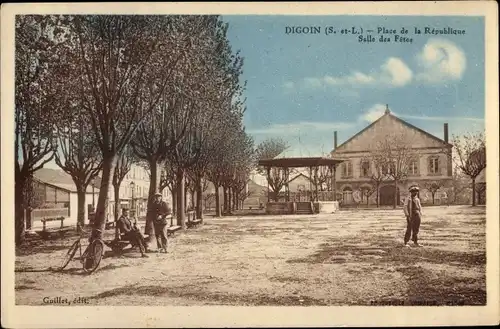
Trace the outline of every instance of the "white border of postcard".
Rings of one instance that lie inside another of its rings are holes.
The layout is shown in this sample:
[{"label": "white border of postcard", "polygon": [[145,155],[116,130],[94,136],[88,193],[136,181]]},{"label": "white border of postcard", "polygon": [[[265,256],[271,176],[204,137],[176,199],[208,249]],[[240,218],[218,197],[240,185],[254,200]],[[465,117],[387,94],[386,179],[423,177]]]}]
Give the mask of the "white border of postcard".
[{"label": "white border of postcard", "polygon": [[[33,328],[108,327],[199,327],[316,326],[391,326],[430,325],[474,325],[499,324],[499,208],[498,161],[499,157],[498,140],[499,104],[498,95],[498,6],[494,1],[378,2],[343,3],[339,2],[293,3],[111,3],[3,4],[1,13],[2,109],[1,113],[2,151],[3,159],[1,168],[2,268],[2,295],[1,317],[3,327]],[[487,246],[487,306],[433,307],[259,307],[101,307],[16,306],[14,295],[14,225],[13,194],[14,178],[13,157],[14,59],[14,18],[16,14],[55,14],[67,14],[248,14],[343,15],[476,15],[485,17],[485,91],[487,146]]]}]

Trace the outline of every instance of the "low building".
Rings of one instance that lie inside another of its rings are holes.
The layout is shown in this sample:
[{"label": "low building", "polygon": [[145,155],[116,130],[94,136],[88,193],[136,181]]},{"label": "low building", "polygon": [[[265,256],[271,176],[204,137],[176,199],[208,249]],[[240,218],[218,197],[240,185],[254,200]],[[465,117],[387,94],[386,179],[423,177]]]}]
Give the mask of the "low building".
[{"label": "low building", "polygon": [[476,201],[478,205],[485,205],[486,203],[486,181],[485,177],[486,173],[486,169],[483,169],[480,174],[476,177],[475,181]]},{"label": "low building", "polygon": [[[78,212],[78,196],[76,187],[70,175],[59,169],[41,168],[34,173],[33,184],[33,189],[34,205],[31,216],[32,228],[36,228],[42,225],[40,221],[42,218],[62,216],[66,218],[65,225],[76,225]],[[85,220],[88,221],[88,214],[99,193],[99,188],[93,188],[89,185],[85,194]],[[54,222],[46,224],[49,226],[59,224]]]}]

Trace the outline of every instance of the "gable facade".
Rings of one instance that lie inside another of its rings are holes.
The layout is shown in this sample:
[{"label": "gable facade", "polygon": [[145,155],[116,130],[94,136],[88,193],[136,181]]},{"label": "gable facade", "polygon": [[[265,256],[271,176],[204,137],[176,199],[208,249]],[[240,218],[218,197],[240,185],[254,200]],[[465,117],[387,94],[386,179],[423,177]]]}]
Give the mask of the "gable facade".
[{"label": "gable facade", "polygon": [[[398,118],[386,110],[385,114],[377,120],[336,148],[331,153],[331,157],[346,159],[336,168],[336,187],[338,199],[351,204],[353,198],[349,197],[350,192],[360,195],[363,203],[376,203],[376,192],[368,196],[363,194],[363,190],[370,190],[375,189],[376,185],[370,178],[371,172],[375,171],[375,165],[370,159],[371,150],[376,149],[377,143],[393,136],[403,136],[406,140],[411,141],[411,147],[415,151],[415,155],[410,164],[410,171],[406,181],[398,183],[398,191],[393,190],[389,193],[398,193],[401,199],[406,197],[408,187],[415,184],[420,187],[424,202],[429,193],[427,187],[436,184],[440,187],[438,195],[442,195],[452,178],[452,160],[448,155],[452,147],[447,141],[448,125],[444,125],[444,138],[440,139]],[[394,182],[390,180],[385,180],[380,187],[384,191],[390,191],[390,187],[384,188],[384,186],[390,185],[394,186]]]}]

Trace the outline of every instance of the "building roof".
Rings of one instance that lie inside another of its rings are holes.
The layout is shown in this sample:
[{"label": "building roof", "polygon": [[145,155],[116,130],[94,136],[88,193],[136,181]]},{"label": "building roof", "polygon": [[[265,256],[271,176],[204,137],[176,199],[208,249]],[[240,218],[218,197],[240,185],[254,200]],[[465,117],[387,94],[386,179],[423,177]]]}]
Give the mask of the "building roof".
[{"label": "building roof", "polygon": [[[40,182],[45,183],[58,188],[63,189],[70,192],[77,192],[75,182],[74,184],[73,180],[70,175],[63,171],[63,170],[47,168],[41,168],[34,173],[34,178]],[[87,188],[86,193],[93,193],[91,184]],[[94,193],[98,193],[100,188],[94,188]]]},{"label": "building roof", "polygon": [[289,158],[279,158],[260,160],[258,163],[258,165],[266,167],[282,167],[280,168],[289,167],[289,168],[296,167],[309,167],[322,166],[335,165],[344,161],[345,160],[337,158],[313,157],[293,157]]},{"label": "building roof", "polygon": [[261,193],[261,192],[265,192],[267,189],[268,188],[259,184],[258,184],[251,179],[249,179],[247,183],[248,187],[248,191],[255,195],[257,195]]},{"label": "building roof", "polygon": [[453,145],[415,126],[401,119],[394,115],[388,110],[386,110],[384,114],[379,118],[357,133],[341,144],[336,147],[332,152],[336,152],[334,151],[345,145],[354,139],[373,126],[383,118],[386,116],[389,116],[397,121],[410,128],[418,131],[426,136],[439,142],[448,147],[452,147]]}]

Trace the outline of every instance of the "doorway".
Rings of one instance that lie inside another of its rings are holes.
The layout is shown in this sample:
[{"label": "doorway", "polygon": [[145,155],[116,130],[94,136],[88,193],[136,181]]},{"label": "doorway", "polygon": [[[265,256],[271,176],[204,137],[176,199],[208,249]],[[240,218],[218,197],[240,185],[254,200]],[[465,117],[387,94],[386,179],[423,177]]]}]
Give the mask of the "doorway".
[{"label": "doorway", "polygon": [[387,185],[380,188],[380,199],[379,204],[383,206],[390,206],[394,205],[394,202],[395,194],[397,194],[397,199],[399,202],[400,198],[400,193],[399,189],[392,185]]}]

